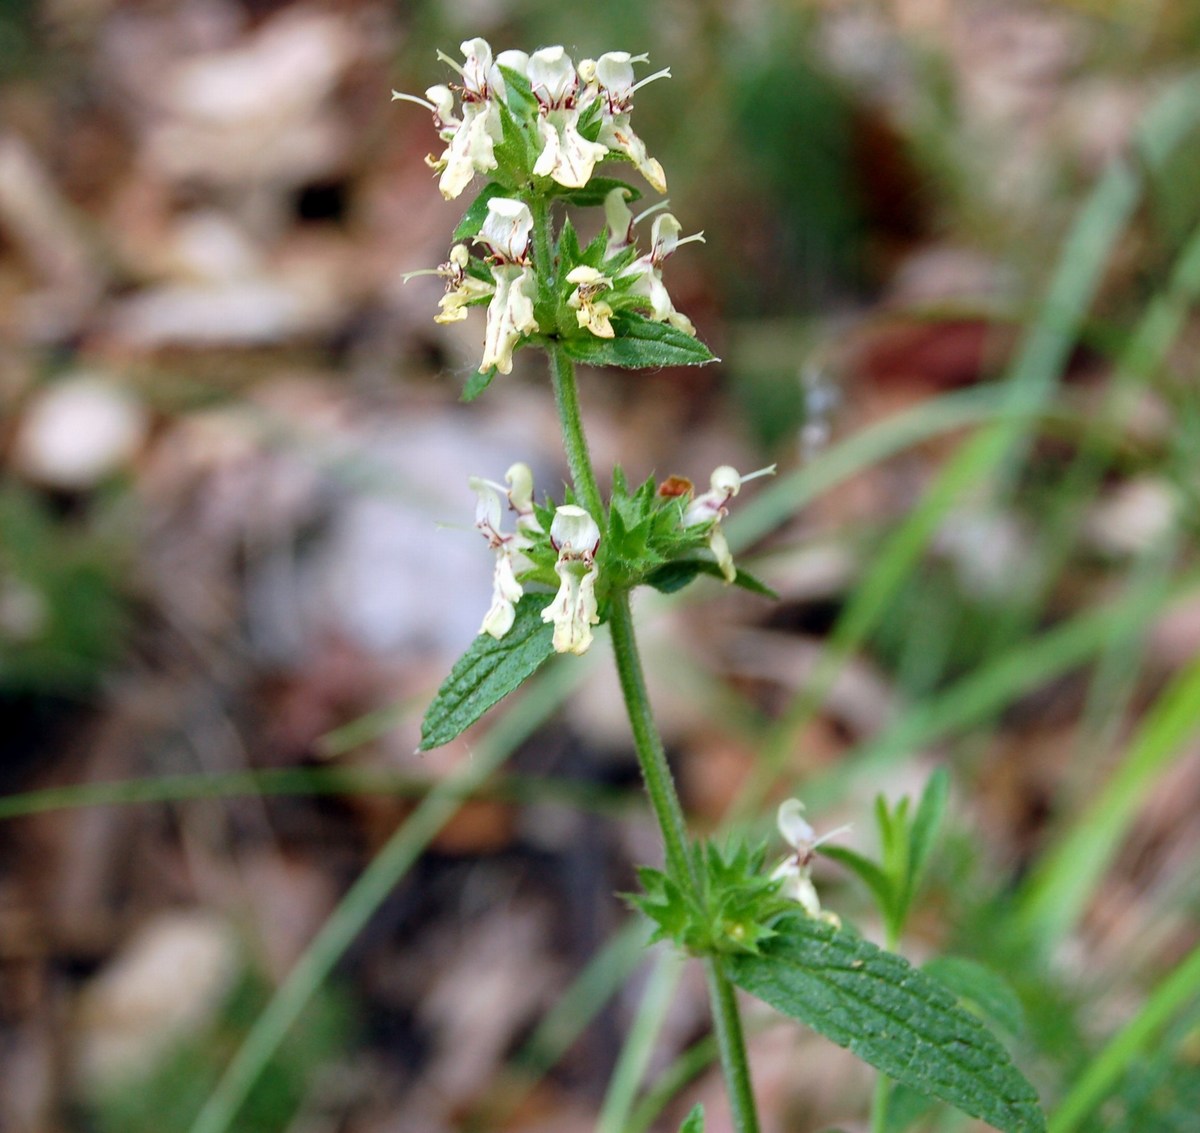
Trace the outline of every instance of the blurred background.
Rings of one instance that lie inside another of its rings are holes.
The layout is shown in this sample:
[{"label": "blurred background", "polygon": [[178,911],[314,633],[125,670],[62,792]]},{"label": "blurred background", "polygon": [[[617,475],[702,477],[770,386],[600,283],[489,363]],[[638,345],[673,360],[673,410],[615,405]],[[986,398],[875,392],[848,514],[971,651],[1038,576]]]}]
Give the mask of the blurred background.
[{"label": "blurred background", "polygon": [[[952,818],[905,951],[915,960],[951,951],[1004,973],[1022,1005],[1001,1033],[1051,1103],[1200,945],[1200,597],[1197,550],[1200,233],[1200,6],[1136,1],[848,0],[556,4],[543,0],[306,3],[277,0],[0,0],[0,1131],[404,1133],[674,1129],[695,1099],[707,1101],[710,1133],[727,1130],[700,973],[645,952],[620,895],[659,853],[604,651],[557,666],[451,746],[415,756],[421,713],[488,607],[492,559],[475,531],[468,480],[529,461],[540,491],[560,496],[565,472],[548,384],[532,351],[470,407],[457,399],[482,350],[482,315],[436,327],[439,281],[401,276],[441,262],[468,197],[444,203],[422,158],[440,147],[426,112],[388,97],[447,80],[435,53],[481,34],[497,49],[563,43],[576,60],[624,48],[673,73],[639,93],[635,128],[667,170],[672,213],[708,241],[683,248],[664,271],[674,301],[723,361],[702,370],[582,372],[581,393],[598,467],[705,481],[716,464],[781,469],[739,496],[728,529],[743,562],[780,592],[777,604],[701,580],[676,600],[643,603],[644,646],[662,729],[697,831],[750,822],[765,838],[777,800],[798,792],[819,830],[853,822],[846,844],[872,853],[872,797],[915,794],[936,765],[952,770]],[[751,1056],[767,1131],[865,1130],[871,1077],[846,1053],[753,1009]],[[1200,1106],[1200,992],[1191,981],[1119,1067],[1085,1130],[1193,1131]],[[878,940],[878,921],[862,889],[832,865],[818,869],[824,904]],[[913,1129],[971,1128],[915,1105]]]}]

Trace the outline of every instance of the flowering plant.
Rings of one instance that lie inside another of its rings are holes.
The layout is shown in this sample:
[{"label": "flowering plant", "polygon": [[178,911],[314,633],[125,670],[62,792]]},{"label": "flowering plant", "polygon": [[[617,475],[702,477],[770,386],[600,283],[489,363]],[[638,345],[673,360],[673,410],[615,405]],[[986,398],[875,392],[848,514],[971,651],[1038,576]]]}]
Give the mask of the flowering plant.
[{"label": "flowering plant", "polygon": [[[944,1099],[1010,1133],[1045,1128],[1035,1095],[991,1033],[935,981],[851,932],[819,900],[810,869],[819,848],[860,875],[889,912],[889,945],[895,945],[940,816],[945,784],[929,790],[910,825],[905,804],[885,815],[889,856],[882,867],[845,849],[822,846],[842,830],[817,838],[795,799],[780,806],[778,828],[792,852],[772,871],[765,869],[766,846],[693,844],[648,702],[629,597],[642,584],[671,593],[705,574],[768,596],[769,589],[736,565],[721,524],[746,481],[775,472],[773,466],[745,474],[726,464],[714,469],[704,492],[680,475],[631,487],[618,467],[605,501],[592,466],[578,401],[574,363],[634,368],[702,364],[716,360],[669,295],[663,271],[671,255],[703,234],[687,235],[662,202],[635,215],[629,206],[642,196],[636,185],[595,172],[608,160],[629,164],[655,191],[666,192],[665,171],[631,127],[634,93],[666,70],[635,80],[634,66],[647,58],[615,50],[575,65],[561,46],[493,54],[486,40],[462,42],[462,63],[441,55],[458,77],[419,96],[394,95],[427,108],[445,149],[426,158],[446,199],[458,198],[478,176],[487,178],[453,233],[447,261],[430,272],[446,280],[435,321],[456,323],[486,304],[481,363],[462,395],[469,401],[513,367],[514,353],[529,345],[546,351],[571,479],[562,503],[537,500],[530,468],[517,462],[500,482],[473,477],[477,526],[495,557],[492,598],[476,639],[441,687],[422,723],[422,749],[448,743],[555,654],[585,654],[599,625],[607,625],[636,750],[664,846],[665,868],[640,870],[643,892],[631,899],[670,940],[706,963],[718,1044],[738,1133],[759,1129],[734,984],[835,1039],[913,1090]],[[603,209],[604,224],[585,246],[563,209]],[[704,1117],[694,1111],[683,1128],[699,1133]],[[644,248],[642,220],[655,213]]]}]

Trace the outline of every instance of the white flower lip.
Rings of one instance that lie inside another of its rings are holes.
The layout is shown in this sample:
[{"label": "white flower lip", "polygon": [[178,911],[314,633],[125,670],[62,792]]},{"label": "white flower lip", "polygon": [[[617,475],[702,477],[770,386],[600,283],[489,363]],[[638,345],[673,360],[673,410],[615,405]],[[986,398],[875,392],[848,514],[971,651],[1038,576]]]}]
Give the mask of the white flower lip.
[{"label": "white flower lip", "polygon": [[561,505],[556,510],[550,533],[551,544],[559,551],[555,569],[560,581],[559,589],[553,601],[541,611],[542,621],[554,624],[552,643],[556,652],[582,655],[590,646],[594,637],[591,627],[599,622],[598,606],[595,591],[598,572],[594,559],[601,537],[599,527],[586,510],[575,505]]},{"label": "white flower lip", "polygon": [[598,546],[601,537],[599,527],[586,510],[576,505],[559,505],[551,525],[550,538],[553,545],[562,557],[590,560]]},{"label": "white flower lip", "polygon": [[486,217],[474,241],[486,244],[500,261],[511,264],[524,264],[527,260],[533,225],[533,217],[527,205],[522,201],[510,198],[495,197],[488,201]]},{"label": "white flower lip", "polygon": [[522,337],[536,332],[540,329],[534,315],[534,303],[537,287],[536,278],[531,267],[502,263],[492,266],[495,288],[492,300],[488,307],[484,349],[480,367],[484,371],[494,366],[500,374],[511,373],[513,351]]},{"label": "white flower lip", "polygon": [[550,109],[562,108],[573,100],[578,87],[578,77],[572,61],[561,45],[539,49],[529,56],[526,73],[535,96],[543,107]]}]

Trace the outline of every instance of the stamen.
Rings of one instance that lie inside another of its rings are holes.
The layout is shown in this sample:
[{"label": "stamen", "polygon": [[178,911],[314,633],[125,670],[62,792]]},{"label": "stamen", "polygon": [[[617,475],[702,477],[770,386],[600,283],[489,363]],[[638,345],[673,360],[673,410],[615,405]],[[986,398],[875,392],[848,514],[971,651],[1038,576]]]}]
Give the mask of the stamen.
[{"label": "stamen", "polygon": [[[630,89],[630,95],[642,87],[660,78],[672,78],[670,68],[665,68],[642,79],[633,85]],[[635,57],[630,61],[646,61],[649,57],[644,55],[643,56]]]},{"label": "stamen", "polygon": [[463,66],[447,55],[439,49],[436,54],[439,61],[446,63],[462,76],[464,72]]},{"label": "stamen", "polygon": [[436,113],[438,108],[431,102],[421,97],[392,90],[392,101],[401,100],[415,103],[424,107],[432,112]]},{"label": "stamen", "polygon": [[649,216],[658,211],[668,208],[670,204],[669,198],[647,208],[633,219],[632,225],[636,225],[642,221],[645,217]]},{"label": "stamen", "polygon": [[834,838],[852,831],[852,824],[844,824],[824,834],[811,843],[811,849],[815,849]]}]

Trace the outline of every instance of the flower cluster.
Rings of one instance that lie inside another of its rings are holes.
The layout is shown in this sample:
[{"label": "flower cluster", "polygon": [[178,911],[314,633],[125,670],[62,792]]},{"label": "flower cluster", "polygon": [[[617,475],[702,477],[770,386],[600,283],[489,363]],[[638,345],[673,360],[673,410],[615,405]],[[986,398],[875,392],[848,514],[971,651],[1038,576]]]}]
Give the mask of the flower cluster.
[{"label": "flower cluster", "polygon": [[[432,111],[434,125],[446,146],[440,157],[427,156],[427,164],[440,173],[439,188],[447,199],[457,198],[477,173],[493,174],[500,167],[495,148],[505,140],[505,131],[527,131],[535,156],[530,172],[571,189],[587,185],[598,162],[613,154],[630,160],[657,192],[667,191],[662,165],[647,154],[645,145],[630,127],[634,91],[652,80],[670,75],[667,69],[634,83],[633,63],[646,61],[646,56],[614,51],[580,63],[578,70],[561,45],[544,48],[530,54],[512,50],[493,55],[489,44],[480,37],[462,42],[463,64],[438,53],[458,74],[461,82],[429,87],[424,98],[393,91],[393,98],[419,103]],[[533,97],[530,105],[506,84],[505,73],[523,79]],[[459,95],[460,111],[455,114],[455,91]]]},{"label": "flower cluster", "polygon": [[777,823],[781,836],[794,850],[773,872],[772,879],[782,882],[781,891],[784,896],[799,903],[808,915],[840,927],[840,920],[834,913],[822,910],[811,876],[811,866],[817,847],[849,829],[846,825],[817,838],[812,827],[803,817],[804,805],[799,799],[789,798],[780,805],[777,815]]},{"label": "flower cluster", "polygon": [[608,232],[584,250],[558,242],[548,263],[534,262],[535,219],[530,204],[587,187],[599,162],[613,157],[631,162],[657,191],[666,191],[664,171],[629,124],[635,91],[647,82],[670,74],[665,69],[635,83],[633,66],[647,58],[614,51],[576,65],[560,45],[533,52],[503,51],[494,57],[485,39],[463,41],[463,64],[440,56],[458,72],[458,82],[430,87],[423,98],[393,92],[394,97],[427,106],[446,147],[440,156],[426,159],[439,174],[442,194],[457,198],[479,172],[491,179],[457,230],[461,238],[440,268],[406,275],[438,274],[447,282],[435,321],[446,323],[464,319],[469,306],[488,304],[481,372],[510,373],[514,349],[537,334],[552,336],[564,342],[620,338],[620,320],[648,319],[694,338],[693,323],[675,308],[662,279],[663,263],[683,244],[704,238],[701,232],[681,239],[681,224],[667,212],[653,219],[648,251],[640,255],[635,243],[635,219],[627,203],[638,195],[631,187],[610,181],[604,204]]},{"label": "flower cluster", "polygon": [[[475,527],[484,535],[495,554],[492,601],[479,630],[499,640],[511,630],[515,619],[516,605],[524,593],[523,578],[536,572],[536,565],[528,555],[548,544],[557,557],[553,567],[559,583],[558,594],[541,612],[542,621],[553,624],[553,648],[559,653],[584,654],[593,642],[592,627],[600,622],[595,589],[598,573],[595,558],[601,537],[599,527],[586,510],[573,504],[556,507],[549,532],[545,532],[534,507],[532,473],[525,463],[514,463],[505,475],[505,486],[473,476],[468,483],[478,496]],[[502,529],[502,497],[507,498],[509,509],[516,513],[515,530],[507,532]]]}]

